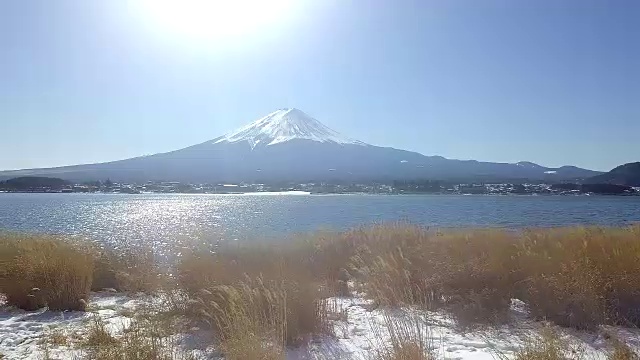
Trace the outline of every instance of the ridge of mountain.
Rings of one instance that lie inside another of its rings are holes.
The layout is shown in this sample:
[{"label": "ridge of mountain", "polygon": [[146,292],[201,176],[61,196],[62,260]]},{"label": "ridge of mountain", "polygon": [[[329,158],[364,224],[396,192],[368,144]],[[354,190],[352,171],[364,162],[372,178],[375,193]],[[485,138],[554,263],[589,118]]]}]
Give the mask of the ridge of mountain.
[{"label": "ridge of mountain", "polygon": [[231,182],[330,181],[381,181],[386,180],[421,179],[495,181],[507,179],[527,179],[553,182],[562,181],[574,181],[602,173],[570,166],[548,168],[531,162],[501,163],[448,159],[441,156],[426,156],[416,152],[372,145],[343,136],[300,110],[291,108],[277,110],[243,127],[212,140],[174,151],[104,163],[68,166],[53,168],[17,170],[0,172],[0,178],[23,176],[51,176],[71,180],[105,180],[136,182],[153,180],[160,181],[176,181],[196,183]]},{"label": "ridge of mountain", "polygon": [[618,185],[633,186],[637,187],[640,186],[640,162],[631,162],[616,167],[610,171],[587,179],[587,183],[605,183]]}]

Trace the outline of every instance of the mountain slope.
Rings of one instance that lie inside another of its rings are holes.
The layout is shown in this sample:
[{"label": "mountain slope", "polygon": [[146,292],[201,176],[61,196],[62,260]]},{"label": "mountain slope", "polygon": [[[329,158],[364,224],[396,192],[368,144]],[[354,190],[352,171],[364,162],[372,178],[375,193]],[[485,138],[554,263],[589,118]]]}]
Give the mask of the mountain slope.
[{"label": "mountain slope", "polygon": [[137,181],[158,180],[192,182],[218,182],[328,181],[334,180],[355,181],[410,179],[418,178],[476,180],[486,181],[509,179],[527,179],[557,181],[590,177],[600,173],[574,167],[549,168],[528,162],[505,163],[453,160],[437,156],[427,156],[414,152],[371,145],[342,136],[298,109],[282,109],[274,112],[250,124],[230,133],[206,142],[175,151],[107,163],[71,166],[56,168],[0,172],[0,176],[9,177],[33,175],[50,176],[74,180],[102,180],[108,178],[117,181]]},{"label": "mountain slope", "polygon": [[587,179],[587,183],[605,183],[630,186],[640,186],[640,162],[634,162],[621,165],[606,173],[595,176]]}]

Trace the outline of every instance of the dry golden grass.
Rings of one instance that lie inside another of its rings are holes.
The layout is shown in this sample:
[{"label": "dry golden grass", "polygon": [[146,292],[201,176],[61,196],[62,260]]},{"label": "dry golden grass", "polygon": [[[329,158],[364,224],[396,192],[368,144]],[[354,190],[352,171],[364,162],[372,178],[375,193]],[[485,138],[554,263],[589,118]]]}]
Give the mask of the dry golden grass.
[{"label": "dry golden grass", "polygon": [[441,233],[418,227],[399,224],[388,226],[381,226],[351,234],[359,238],[352,264],[357,270],[353,271],[368,295],[382,306],[418,305],[430,308],[448,308],[461,320],[468,321],[491,321],[505,317],[515,290],[514,286],[518,282],[516,268],[517,240],[514,234],[495,230],[454,231]]},{"label": "dry golden grass", "polygon": [[561,339],[554,331],[549,328],[545,328],[541,334],[541,337],[530,341],[526,346],[519,350],[514,356],[514,360],[581,360],[583,357],[580,351],[571,348],[571,346]]},{"label": "dry golden grass", "polygon": [[310,280],[315,284],[321,286],[323,290],[333,294],[339,281],[345,281],[345,268],[349,263],[349,256],[354,252],[350,250],[342,251],[348,243],[341,234],[320,234],[313,237],[300,236],[296,238],[270,242],[255,242],[244,244],[229,244],[221,245],[213,252],[209,249],[198,249],[183,255],[180,259],[177,266],[177,277],[179,285],[189,293],[196,293],[204,287],[213,284],[232,284],[244,280],[247,276],[254,278],[259,275],[266,280],[277,280],[282,279],[297,280]]},{"label": "dry golden grass", "polygon": [[84,310],[90,291],[111,288],[121,291],[152,292],[160,287],[161,281],[156,260],[151,250],[139,249],[121,252],[100,250],[94,246],[56,236],[13,234],[0,234],[0,293],[5,294],[7,304],[28,310],[33,310],[46,306],[53,310]]},{"label": "dry golden grass", "polygon": [[348,295],[349,290],[345,283],[352,281],[371,298],[383,306],[415,305],[449,310],[462,323],[492,323],[507,320],[511,298],[518,298],[526,302],[534,317],[549,320],[561,325],[579,328],[592,328],[604,323],[640,326],[640,226],[621,228],[580,227],[518,231],[492,230],[472,230],[439,232],[407,224],[388,224],[357,229],[341,234],[327,233],[270,244],[254,244],[217,249],[216,254],[199,253],[187,255],[179,265],[179,282],[191,295],[210,285],[232,285],[261,276],[263,280],[286,280],[318,286],[328,294]]},{"label": "dry golden grass", "polygon": [[50,329],[46,337],[46,341],[48,341],[51,345],[56,346],[62,346],[67,345],[69,339],[66,333],[62,329],[54,328],[55,329]]},{"label": "dry golden grass", "polygon": [[101,347],[117,343],[117,341],[111,334],[107,329],[105,324],[99,316],[95,316],[91,321],[87,335],[83,342],[83,346],[88,347],[94,348]]},{"label": "dry golden grass", "polygon": [[418,227],[403,225],[386,225],[352,232],[347,235],[353,250],[348,266],[370,298],[385,306],[396,306],[406,304],[448,309],[463,323],[485,323],[506,320],[511,298],[519,298],[527,303],[534,317],[550,320],[560,325],[578,328],[592,328],[604,323],[640,325],[640,227],[616,228],[571,228],[522,231],[482,230],[454,231],[439,233]]},{"label": "dry golden grass", "polygon": [[547,319],[561,325],[579,328],[594,328],[597,324],[608,323],[640,325],[640,250],[640,226],[626,228],[575,228],[529,231],[523,235],[519,258],[521,276],[524,280],[521,285],[520,297],[527,302],[534,316]]},{"label": "dry golden grass", "polygon": [[7,304],[30,310],[46,306],[53,310],[84,310],[89,293],[92,280],[93,260],[88,251],[84,246],[64,241],[56,237],[8,235],[0,237],[0,291],[6,295]]},{"label": "dry golden grass", "polygon": [[125,329],[121,329],[120,334],[116,337],[110,334],[104,323],[98,319],[94,320],[85,339],[80,345],[82,351],[80,355],[76,356],[76,360],[195,360],[190,354],[176,347],[170,337],[174,332],[169,322],[164,321],[163,317],[159,318],[152,316],[148,316],[134,319],[131,325]]},{"label": "dry golden grass", "polygon": [[[213,251],[199,249],[181,256],[173,268],[177,287],[189,296],[188,312],[196,318],[207,319],[232,354],[246,341],[264,345],[251,347],[270,354],[284,346],[300,343],[313,334],[326,331],[326,297],[334,295],[347,296],[350,292],[348,283],[383,307],[409,306],[449,310],[462,324],[491,323],[508,319],[511,298],[521,299],[527,304],[533,316],[565,326],[592,329],[602,324],[640,325],[640,226],[621,228],[580,227],[518,231],[492,230],[436,231],[406,224],[387,224],[357,229],[343,233],[322,233],[277,242],[223,245]],[[15,235],[1,235],[0,240],[0,292],[5,293],[9,304],[31,309],[47,305],[52,309],[82,309],[90,288],[153,292],[161,286],[158,264],[152,249],[145,248],[117,253],[83,246],[55,237]]]},{"label": "dry golden grass", "polygon": [[389,350],[378,356],[378,360],[429,360],[434,359],[429,354],[425,352],[421,345],[421,344],[410,342],[403,343],[397,344]]},{"label": "dry golden grass", "polygon": [[[434,344],[433,339],[426,325],[426,319],[424,313],[416,311],[406,311],[399,314],[396,311],[391,313],[385,311],[384,318],[385,330],[389,336],[389,344],[378,344],[375,358],[379,360],[430,360],[434,359],[434,355],[430,351]],[[376,329],[376,338],[385,338],[380,329]]]},{"label": "dry golden grass", "polygon": [[314,276],[313,261],[310,257],[314,250],[306,242],[284,246],[276,244],[269,246],[258,245],[249,247],[235,246],[218,249],[216,253],[202,251],[184,256],[178,266],[178,280],[181,287],[185,289],[191,298],[189,312],[197,319],[204,319],[214,329],[227,357],[233,359],[278,359],[283,357],[285,346],[299,344],[314,334],[327,331],[326,284],[321,276]]},{"label": "dry golden grass", "polygon": [[618,339],[614,338],[611,342],[611,349],[607,357],[608,360],[639,360],[640,356],[626,344]]},{"label": "dry golden grass", "polygon": [[160,274],[159,265],[154,252],[152,248],[148,246],[138,246],[134,248],[113,250],[115,249],[94,249],[95,265],[93,275],[92,291],[98,291],[104,289],[114,289],[118,291],[151,293],[162,287],[162,278]]}]

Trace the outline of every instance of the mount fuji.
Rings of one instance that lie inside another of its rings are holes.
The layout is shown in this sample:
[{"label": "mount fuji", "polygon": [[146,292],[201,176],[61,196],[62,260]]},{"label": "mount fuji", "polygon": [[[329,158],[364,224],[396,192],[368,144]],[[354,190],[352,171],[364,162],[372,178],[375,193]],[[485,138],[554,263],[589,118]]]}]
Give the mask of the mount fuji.
[{"label": "mount fuji", "polygon": [[342,136],[315,119],[309,116],[300,110],[294,108],[292,109],[284,109],[278,110],[252,123],[233,132],[215,140],[215,143],[228,143],[247,142],[254,150],[256,146],[267,146],[282,143],[293,140],[310,140],[323,143],[329,143],[347,145],[353,144],[358,145],[368,145],[359,141],[350,139]]},{"label": "mount fuji", "polygon": [[235,131],[206,142],[170,152],[104,163],[69,166],[53,168],[20,170],[0,172],[2,178],[25,176],[48,176],[78,181],[111,179],[115,181],[134,182],[157,180],[199,183],[231,182],[332,181],[383,181],[407,179],[474,180],[486,181],[516,179],[559,181],[591,177],[601,173],[571,166],[548,168],[530,162],[508,163],[498,163],[448,159],[440,156],[427,156],[414,152],[372,145],[343,136],[298,109],[279,109]]}]

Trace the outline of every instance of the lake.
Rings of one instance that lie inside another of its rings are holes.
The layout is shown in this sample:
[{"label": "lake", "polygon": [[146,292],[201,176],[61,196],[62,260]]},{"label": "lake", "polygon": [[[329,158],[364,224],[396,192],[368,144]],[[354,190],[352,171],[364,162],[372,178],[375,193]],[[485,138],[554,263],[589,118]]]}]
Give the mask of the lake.
[{"label": "lake", "polygon": [[549,227],[582,224],[593,225],[623,225],[640,221],[640,197],[590,196],[545,196],[379,195],[225,195],[147,194],[134,195],[114,194],[34,194],[0,193],[0,229],[6,230],[81,235],[105,243],[133,244],[145,241],[160,245],[170,243],[178,239],[194,238],[244,240],[259,237],[275,237],[318,230],[341,230],[374,223],[397,221],[403,221],[434,227],[499,227],[504,228]]}]

